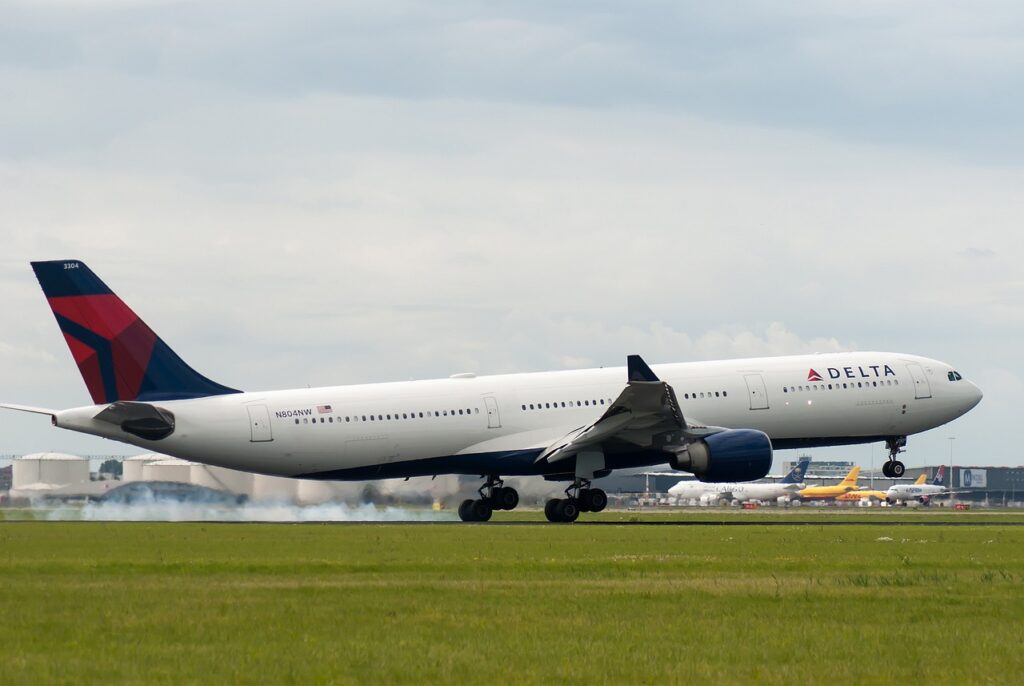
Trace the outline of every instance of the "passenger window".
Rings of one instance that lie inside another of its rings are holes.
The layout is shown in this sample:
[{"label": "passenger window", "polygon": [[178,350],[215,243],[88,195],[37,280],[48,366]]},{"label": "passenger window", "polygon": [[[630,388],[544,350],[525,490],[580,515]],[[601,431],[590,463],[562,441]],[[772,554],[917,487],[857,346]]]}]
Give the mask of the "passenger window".
[{"label": "passenger window", "polygon": [[715,397],[720,397],[719,392],[715,392]]},{"label": "passenger window", "polygon": [[299,424],[300,422],[300,421],[297,417],[295,420],[295,424]]},{"label": "passenger window", "polygon": [[726,391],[722,391],[722,393],[723,397],[727,397],[727,393]]},{"label": "passenger window", "polygon": [[458,413],[460,414],[458,415],[462,415],[464,414],[462,409],[459,409]]}]

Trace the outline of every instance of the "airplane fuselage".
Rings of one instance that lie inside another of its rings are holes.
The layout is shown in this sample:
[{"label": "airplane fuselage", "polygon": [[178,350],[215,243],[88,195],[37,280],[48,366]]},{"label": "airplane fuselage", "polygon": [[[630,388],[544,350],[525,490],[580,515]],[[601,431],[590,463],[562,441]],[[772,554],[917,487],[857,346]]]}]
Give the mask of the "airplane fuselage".
[{"label": "airplane fuselage", "polygon": [[[346,480],[443,474],[555,475],[572,472],[572,460],[550,463],[536,459],[554,441],[599,419],[622,390],[626,369],[611,368],[487,376],[460,375],[447,379],[230,394],[153,403],[174,415],[174,433],[159,440],[145,440],[93,417],[105,406],[91,406],[56,412],[53,422],[60,427],[101,436],[199,462],[260,473],[318,479]],[[922,432],[957,418],[976,405],[982,395],[970,381],[949,379],[950,365],[934,360],[905,354],[861,352],[654,365],[658,377],[673,387],[684,418],[707,425],[765,431],[776,449],[863,443]],[[664,452],[633,447],[626,439],[604,451],[607,469],[660,464],[668,459]]]}]

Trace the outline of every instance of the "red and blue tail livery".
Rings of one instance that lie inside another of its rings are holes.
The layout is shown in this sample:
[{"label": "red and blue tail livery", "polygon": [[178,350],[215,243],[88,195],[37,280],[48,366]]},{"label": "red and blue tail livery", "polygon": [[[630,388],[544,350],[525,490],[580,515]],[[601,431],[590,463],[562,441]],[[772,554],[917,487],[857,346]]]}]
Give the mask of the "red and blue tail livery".
[{"label": "red and blue tail livery", "polygon": [[187,399],[240,392],[214,382],[192,369],[80,260],[32,262],[32,267],[95,404],[134,400],[147,401]]}]

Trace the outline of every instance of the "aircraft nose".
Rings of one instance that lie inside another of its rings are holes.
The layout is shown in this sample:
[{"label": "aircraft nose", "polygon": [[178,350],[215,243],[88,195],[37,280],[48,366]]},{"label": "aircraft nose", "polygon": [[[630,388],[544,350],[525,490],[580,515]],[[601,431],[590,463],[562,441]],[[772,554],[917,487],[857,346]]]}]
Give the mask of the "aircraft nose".
[{"label": "aircraft nose", "polygon": [[972,382],[968,382],[968,399],[969,405],[968,409],[975,407],[980,403],[983,397],[983,393],[979,387]]}]

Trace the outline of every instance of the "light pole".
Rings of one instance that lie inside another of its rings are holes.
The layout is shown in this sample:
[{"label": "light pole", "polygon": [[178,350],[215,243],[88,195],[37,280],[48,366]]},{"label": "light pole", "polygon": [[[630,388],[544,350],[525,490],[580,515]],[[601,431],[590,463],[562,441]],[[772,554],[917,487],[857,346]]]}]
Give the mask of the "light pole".
[{"label": "light pole", "polygon": [[949,490],[952,491],[953,489],[953,443],[956,439],[955,435],[948,437],[950,447],[949,468]]}]

